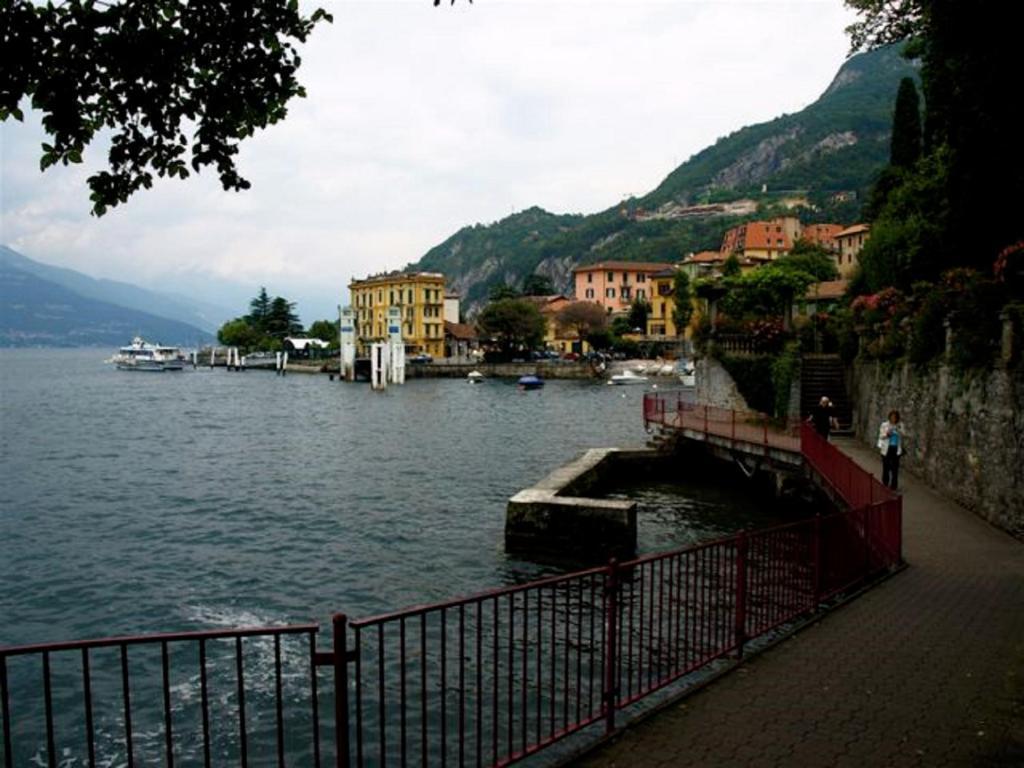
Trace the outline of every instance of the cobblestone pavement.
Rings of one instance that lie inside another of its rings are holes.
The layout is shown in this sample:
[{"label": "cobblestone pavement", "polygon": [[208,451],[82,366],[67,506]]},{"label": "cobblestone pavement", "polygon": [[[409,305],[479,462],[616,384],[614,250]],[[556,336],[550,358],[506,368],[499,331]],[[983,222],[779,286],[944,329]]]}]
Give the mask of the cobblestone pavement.
[{"label": "cobblestone pavement", "polygon": [[[951,766],[1024,766],[1024,545],[904,474],[904,552],[909,568],[692,696],[624,732],[616,741],[578,760],[576,765],[597,767],[626,766]],[[876,454],[860,444],[839,440],[839,446],[864,466],[880,473]]]}]

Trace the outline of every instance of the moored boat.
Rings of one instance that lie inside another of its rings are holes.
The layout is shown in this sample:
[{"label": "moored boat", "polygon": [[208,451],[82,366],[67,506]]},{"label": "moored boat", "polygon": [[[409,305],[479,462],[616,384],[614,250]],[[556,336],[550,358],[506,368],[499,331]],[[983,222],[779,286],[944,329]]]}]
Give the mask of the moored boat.
[{"label": "moored boat", "polygon": [[135,337],[130,345],[121,348],[108,362],[113,362],[118,370],[140,371],[147,372],[180,371],[184,368],[185,359],[180,348],[147,343],[140,337]]},{"label": "moored boat", "polygon": [[628,369],[619,374],[616,374],[610,377],[610,383],[617,385],[645,384],[649,378],[638,374]]},{"label": "moored boat", "polygon": [[467,376],[467,381],[470,383],[481,383],[485,381],[484,375],[480,372],[476,370],[472,370]]},{"label": "moored boat", "polygon": [[520,378],[517,382],[517,387],[523,390],[531,390],[538,389],[544,386],[544,380],[534,375],[528,375]]}]

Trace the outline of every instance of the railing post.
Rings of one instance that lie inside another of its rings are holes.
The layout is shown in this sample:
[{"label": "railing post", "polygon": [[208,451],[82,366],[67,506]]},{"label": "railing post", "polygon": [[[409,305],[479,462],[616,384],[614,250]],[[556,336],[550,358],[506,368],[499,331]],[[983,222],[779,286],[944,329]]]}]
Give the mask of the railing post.
[{"label": "railing post", "polygon": [[821,516],[818,512],[814,518],[813,524],[812,543],[813,575],[813,598],[814,608],[816,611],[821,601],[822,583],[822,543]]},{"label": "railing post", "polygon": [[349,734],[347,625],[347,615],[338,613],[332,617],[333,633],[333,648],[335,719],[336,764],[337,768],[349,768],[350,763]]},{"label": "railing post", "polygon": [[745,640],[747,592],[747,571],[748,549],[748,538],[745,530],[741,530],[736,539],[736,598],[734,632],[734,640],[736,647],[737,658],[742,658]]},{"label": "railing post", "polygon": [[604,686],[605,728],[606,734],[611,734],[615,729],[615,714],[617,694],[616,687],[616,675],[618,652],[617,647],[619,574],[618,561],[613,557],[609,562],[605,588],[607,597],[605,611],[605,648],[603,673],[604,677]]},{"label": "railing post", "polygon": [[707,439],[708,433],[708,406],[706,403],[704,406],[704,431],[705,439]]}]

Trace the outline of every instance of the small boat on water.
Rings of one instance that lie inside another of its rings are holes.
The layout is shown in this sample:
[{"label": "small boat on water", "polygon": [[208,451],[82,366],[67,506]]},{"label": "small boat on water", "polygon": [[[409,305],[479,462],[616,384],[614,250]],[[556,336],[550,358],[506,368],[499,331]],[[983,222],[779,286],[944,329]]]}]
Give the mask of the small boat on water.
[{"label": "small boat on water", "polygon": [[476,384],[477,383],[481,383],[485,381],[485,378],[483,374],[476,370],[472,370],[467,376],[467,382]]},{"label": "small boat on water", "polygon": [[623,385],[644,384],[648,381],[648,377],[638,374],[628,369],[619,374],[616,374],[610,377],[610,384]]},{"label": "small boat on water", "polygon": [[108,362],[113,362],[118,370],[153,372],[172,371],[180,371],[184,369],[185,358],[180,348],[147,343],[140,337],[135,337],[130,345],[121,348]]},{"label": "small boat on water", "polygon": [[517,387],[522,390],[533,390],[542,388],[544,385],[544,380],[534,375],[528,375],[520,378],[517,382]]}]

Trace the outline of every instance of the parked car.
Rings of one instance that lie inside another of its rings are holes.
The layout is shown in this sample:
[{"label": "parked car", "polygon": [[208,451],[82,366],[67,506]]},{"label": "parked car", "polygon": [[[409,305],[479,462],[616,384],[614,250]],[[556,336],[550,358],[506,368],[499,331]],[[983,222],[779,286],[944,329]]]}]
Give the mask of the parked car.
[{"label": "parked car", "polygon": [[432,363],[434,359],[430,354],[424,353],[420,353],[409,358],[408,361],[413,364],[423,364]]}]

